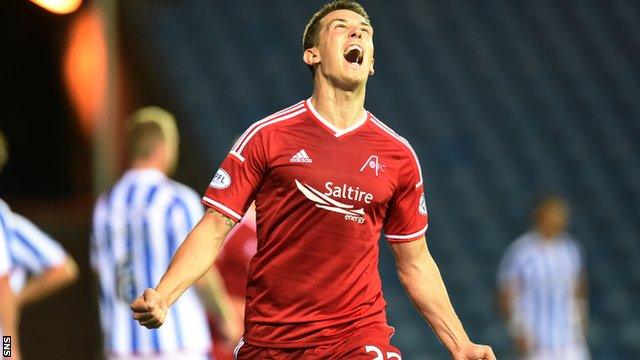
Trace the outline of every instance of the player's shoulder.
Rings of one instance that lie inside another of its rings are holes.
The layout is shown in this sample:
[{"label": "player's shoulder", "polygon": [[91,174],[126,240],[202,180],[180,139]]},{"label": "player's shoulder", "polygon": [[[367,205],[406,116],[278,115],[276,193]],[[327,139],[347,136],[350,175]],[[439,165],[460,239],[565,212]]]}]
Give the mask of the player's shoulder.
[{"label": "player's shoulder", "polygon": [[515,238],[509,245],[507,249],[507,253],[509,253],[513,256],[524,256],[528,254],[532,248],[536,247],[536,235],[532,232],[529,231]]},{"label": "player's shoulder", "polygon": [[578,256],[583,256],[584,252],[585,252],[584,248],[582,244],[573,234],[569,233],[564,233],[561,238],[564,243],[569,250],[578,254]]},{"label": "player's shoulder", "polygon": [[10,212],[10,208],[7,203],[0,199],[0,215],[9,214]]},{"label": "player's shoulder", "polygon": [[18,229],[30,229],[37,228],[35,224],[34,224],[28,219],[20,214],[13,212],[12,215],[13,220],[15,228]]},{"label": "player's shoulder", "polygon": [[305,101],[303,100],[267,116],[251,124],[236,141],[232,147],[230,153],[244,162],[243,152],[254,139],[258,139],[285,126],[300,122],[303,118],[308,109]]},{"label": "player's shoulder", "polygon": [[1,199],[0,200],[0,231],[4,230],[3,229],[7,228],[11,229],[13,226],[13,214],[8,204]]},{"label": "player's shoulder", "polygon": [[305,99],[266,116],[252,123],[241,137],[241,138],[249,135],[262,134],[267,133],[276,129],[295,123],[303,118],[304,114],[308,112],[308,108]]},{"label": "player's shoulder", "polygon": [[167,180],[164,184],[164,188],[171,192],[173,199],[181,200],[187,202],[191,204],[200,204],[200,196],[195,190],[188,186],[175,180],[171,179],[167,179]]},{"label": "player's shoulder", "polygon": [[404,137],[399,134],[393,129],[373,114],[369,112],[370,116],[371,128],[380,136],[387,140],[390,145],[394,146],[404,153],[408,156],[415,157],[415,152],[409,141]]}]

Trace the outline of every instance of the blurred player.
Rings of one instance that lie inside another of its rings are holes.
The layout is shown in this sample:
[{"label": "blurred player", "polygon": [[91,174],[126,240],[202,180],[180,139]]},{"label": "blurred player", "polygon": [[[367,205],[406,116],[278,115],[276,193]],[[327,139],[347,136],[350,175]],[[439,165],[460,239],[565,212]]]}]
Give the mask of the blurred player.
[{"label": "blurred player", "polygon": [[388,326],[378,270],[378,239],[383,229],[395,255],[399,277],[417,308],[455,359],[495,359],[491,348],[471,343],[452,307],[437,267],[426,247],[427,210],[425,205],[420,167],[414,151],[405,140],[364,109],[366,81],[373,72],[373,29],[363,8],[355,2],[335,1],[326,5],[311,18],[305,30],[303,59],[313,73],[314,91],[311,97],[255,123],[240,137],[215,175],[202,200],[209,208],[178,251],[167,272],[155,289],[148,289],[131,305],[135,316],[143,325],[154,327],[161,325],[171,304],[212,264],[226,235],[255,199],[257,218],[258,250],[250,262],[245,319],[245,334],[236,351],[237,359],[401,359],[400,351],[389,343],[394,330]]},{"label": "blurred player", "polygon": [[[11,354],[14,359],[20,359],[18,331],[18,308],[16,298],[10,287],[10,271],[12,265],[10,261],[9,242],[13,226],[12,221],[12,214],[9,208],[4,201],[0,200],[0,336],[11,336],[12,343]],[[0,172],[8,158],[8,154],[6,140],[0,131]]]},{"label": "blurred player", "polygon": [[[252,205],[248,210],[242,219],[229,233],[226,239],[223,247],[215,263],[215,267],[219,270],[219,273],[229,294],[233,308],[241,322],[244,317],[247,278],[249,265],[251,259],[255,254],[257,250],[257,242],[255,210],[255,206]],[[233,346],[229,347],[227,339],[220,336],[220,332],[216,327],[215,321],[211,321],[211,325],[213,329],[214,351],[216,360],[232,360],[234,347],[241,338],[234,339]]]},{"label": "blurred player", "polygon": [[19,309],[38,301],[71,284],[78,278],[78,270],[76,262],[69,256],[59,244],[21,215],[13,213],[13,233],[9,241],[9,249],[14,268],[11,273],[11,287],[17,297],[17,304]]},{"label": "blurred player", "polygon": [[[21,215],[11,212],[6,205],[0,222],[4,230],[7,247],[7,253],[11,262],[11,267],[9,281],[11,290],[15,297],[16,310],[18,314],[24,307],[41,300],[75,281],[79,275],[77,265],[71,257],[67,255],[61,246],[27,219]],[[7,157],[8,152],[5,140],[0,133],[0,170]]]},{"label": "blurred player", "polygon": [[[211,351],[211,343],[204,310],[195,291],[189,290],[171,310],[172,315],[164,328],[157,330],[144,329],[137,325],[130,315],[129,304],[141,290],[158,282],[182,240],[202,215],[203,210],[199,197],[193,190],[168,178],[173,171],[177,161],[179,140],[176,126],[172,115],[158,107],[146,107],[134,113],[128,123],[128,148],[131,159],[130,167],[112,189],[100,196],[95,208],[93,226],[92,264],[100,279],[101,294],[100,303],[105,352],[107,357],[113,359],[125,359],[141,357],[145,359],[205,359]],[[238,331],[226,293],[213,276],[204,276],[198,283],[199,296],[223,324],[223,328],[233,338]]]},{"label": "blurred player", "polygon": [[11,231],[12,225],[11,221],[12,213],[6,204],[0,199],[0,336],[11,336],[11,354],[15,360],[20,358],[19,350],[18,327],[18,307],[16,297],[10,286],[10,273],[12,265],[10,261],[10,257],[8,241],[11,237]]},{"label": "blurred player", "polygon": [[523,359],[537,360],[550,359],[576,360],[589,359],[589,354],[585,339],[587,312],[587,295],[586,274],[583,249],[566,231],[569,215],[568,205],[565,199],[556,195],[544,195],[537,199],[532,207],[533,228],[515,240],[508,248],[500,265],[497,277],[502,309],[507,319],[510,331],[520,355]]}]

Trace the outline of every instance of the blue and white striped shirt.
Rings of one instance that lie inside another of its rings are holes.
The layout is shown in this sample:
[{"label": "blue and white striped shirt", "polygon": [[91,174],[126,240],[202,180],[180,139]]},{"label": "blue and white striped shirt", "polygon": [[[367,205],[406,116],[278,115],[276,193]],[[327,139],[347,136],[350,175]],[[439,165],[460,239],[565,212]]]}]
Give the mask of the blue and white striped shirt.
[{"label": "blue and white striped shirt", "polygon": [[0,276],[8,276],[11,268],[10,256],[8,244],[11,236],[12,228],[12,214],[8,206],[4,201],[0,200]]},{"label": "blue and white striped shirt", "polygon": [[40,274],[46,270],[63,264],[67,255],[62,247],[23,216],[12,212],[6,203],[0,200],[0,274],[10,275],[10,283],[12,291],[17,294],[21,291],[27,280],[27,276]]},{"label": "blue and white striped shirt", "polygon": [[195,354],[206,355],[211,349],[210,337],[203,307],[193,289],[187,290],[171,308],[162,327],[152,330],[142,327],[133,319],[129,304],[147,288],[154,288],[166,270],[177,248],[204,212],[199,197],[195,191],[168,178],[157,170],[128,170],[111,190],[102,195],[96,204],[93,219],[91,262],[100,279],[100,304],[105,352],[115,356],[125,356],[139,354]]},{"label": "blue and white striped shirt", "polygon": [[538,233],[529,231],[515,240],[508,248],[499,267],[497,279],[499,288],[513,290],[515,296],[512,313],[517,320],[519,328],[535,350],[555,350],[573,346],[581,346],[585,343],[580,324],[579,309],[576,298],[577,287],[585,270],[583,249],[569,234],[563,234],[552,241],[544,241]]},{"label": "blue and white striped shirt", "polygon": [[19,214],[13,213],[13,233],[9,240],[9,250],[13,267],[11,274],[11,286],[14,293],[19,293],[26,282],[27,276],[34,275],[38,275],[49,269],[63,265],[67,255],[61,246],[27,219]]}]

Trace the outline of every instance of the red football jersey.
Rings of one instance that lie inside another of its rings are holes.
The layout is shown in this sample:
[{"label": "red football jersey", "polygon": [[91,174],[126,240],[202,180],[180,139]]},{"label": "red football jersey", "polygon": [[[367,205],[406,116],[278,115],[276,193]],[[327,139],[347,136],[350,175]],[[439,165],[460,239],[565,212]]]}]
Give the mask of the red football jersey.
[{"label": "red football jersey", "polygon": [[245,340],[251,344],[268,347],[306,347],[332,343],[370,323],[386,323],[385,307],[378,270],[378,240],[383,229],[389,241],[400,242],[413,241],[423,236],[427,227],[427,213],[422,186],[423,182],[419,162],[409,143],[365,110],[358,124],[340,131],[314,109],[310,100],[306,100],[256,122],[239,138],[215,175],[203,198],[204,204],[238,221],[252,202],[256,200],[258,249],[249,266],[245,320]]}]

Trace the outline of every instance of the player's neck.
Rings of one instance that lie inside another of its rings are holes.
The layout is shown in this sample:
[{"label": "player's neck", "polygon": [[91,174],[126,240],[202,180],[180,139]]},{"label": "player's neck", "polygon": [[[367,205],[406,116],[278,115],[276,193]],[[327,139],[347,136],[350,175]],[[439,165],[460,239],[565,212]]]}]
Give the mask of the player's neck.
[{"label": "player's neck", "polygon": [[148,159],[136,159],[131,162],[130,169],[135,170],[156,170],[166,175],[167,171],[165,170],[166,166],[161,162],[156,159],[150,158]]},{"label": "player's neck", "polygon": [[542,240],[546,242],[553,242],[557,237],[561,235],[562,232],[563,231],[555,228],[547,228],[540,226],[538,226],[536,230],[541,236]]},{"label": "player's neck", "polygon": [[327,84],[317,83],[315,87],[311,102],[314,108],[326,119],[339,129],[347,129],[353,125],[361,119],[364,109],[365,89],[363,87],[354,91],[346,91],[330,86]]}]

